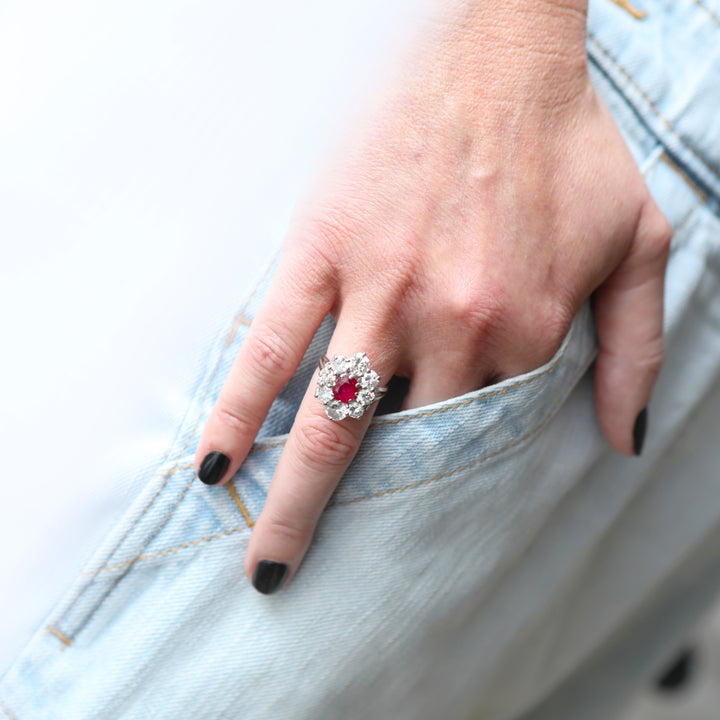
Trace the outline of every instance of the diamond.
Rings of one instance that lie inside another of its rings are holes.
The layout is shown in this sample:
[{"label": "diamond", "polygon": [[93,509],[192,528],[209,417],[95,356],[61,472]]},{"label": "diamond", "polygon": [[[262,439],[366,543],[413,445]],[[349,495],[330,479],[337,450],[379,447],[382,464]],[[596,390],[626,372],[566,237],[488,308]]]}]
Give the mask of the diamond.
[{"label": "diamond", "polygon": [[348,415],[353,418],[358,419],[363,415],[365,409],[363,405],[356,401],[351,401],[348,406]]},{"label": "diamond", "polygon": [[332,369],[329,365],[325,365],[321,370],[318,377],[318,383],[324,385],[332,385],[335,381],[335,375]]},{"label": "diamond", "polygon": [[333,391],[331,387],[323,386],[319,386],[316,390],[315,395],[321,402],[326,403],[334,399],[334,395]]},{"label": "diamond", "polygon": [[378,387],[379,383],[379,376],[373,371],[369,371],[363,375],[361,379],[361,383],[362,387],[369,390],[373,390]]},{"label": "diamond", "polygon": [[370,405],[374,401],[375,395],[371,390],[363,389],[358,392],[357,400],[365,406]]},{"label": "diamond", "polygon": [[348,371],[348,361],[343,355],[335,356],[331,362],[332,369],[335,374],[340,375]]},{"label": "diamond", "polygon": [[365,353],[356,353],[351,360],[352,365],[352,369],[355,374],[359,376],[369,371],[370,367],[369,359]]},{"label": "diamond", "polygon": [[326,413],[329,419],[336,421],[342,420],[347,416],[348,412],[348,406],[336,401],[326,405]]}]

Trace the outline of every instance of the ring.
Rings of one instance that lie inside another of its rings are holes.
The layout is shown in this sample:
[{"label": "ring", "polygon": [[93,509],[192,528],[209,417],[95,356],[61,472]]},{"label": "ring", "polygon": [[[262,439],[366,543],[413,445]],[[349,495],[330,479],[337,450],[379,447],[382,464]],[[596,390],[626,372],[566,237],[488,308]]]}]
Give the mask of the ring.
[{"label": "ring", "polygon": [[365,353],[359,352],[348,358],[337,354],[331,360],[324,354],[319,362],[319,371],[315,396],[324,404],[326,413],[329,419],[339,421],[347,417],[359,419],[373,402],[381,398],[388,389],[380,386],[380,379],[377,373],[370,369],[369,359]]}]

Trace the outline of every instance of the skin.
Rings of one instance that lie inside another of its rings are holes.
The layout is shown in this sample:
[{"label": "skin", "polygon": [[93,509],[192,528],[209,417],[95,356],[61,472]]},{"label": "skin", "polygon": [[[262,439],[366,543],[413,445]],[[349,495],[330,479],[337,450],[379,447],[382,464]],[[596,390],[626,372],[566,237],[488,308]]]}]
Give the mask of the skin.
[{"label": "skin", "polygon": [[[538,367],[553,357],[582,302],[592,296],[600,349],[594,372],[596,413],[602,433],[617,452],[632,456],[634,421],[648,402],[663,359],[662,319],[663,283],[672,229],[652,198],[608,110],[589,82],[585,45],[586,4],[577,0],[467,1],[447,3],[397,63],[396,70],[343,147],[298,203],[277,273],[204,428],[196,454],[196,468],[209,451],[223,451],[232,461],[221,482],[228,482],[246,456],[275,396],[294,372],[324,316],[330,312],[338,322],[327,355],[365,352],[384,383],[395,373],[411,379],[406,409],[450,398]],[[249,579],[261,559],[288,564],[287,583],[298,570],[324,506],[361,443],[372,412],[357,420],[330,421],[315,397],[313,380],[302,402],[250,540],[244,566]]]}]

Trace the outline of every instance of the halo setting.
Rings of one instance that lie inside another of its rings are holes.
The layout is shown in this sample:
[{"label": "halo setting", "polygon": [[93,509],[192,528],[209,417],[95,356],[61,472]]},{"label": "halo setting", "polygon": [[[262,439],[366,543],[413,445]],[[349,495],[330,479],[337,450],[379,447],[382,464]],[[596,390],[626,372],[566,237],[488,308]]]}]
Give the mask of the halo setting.
[{"label": "halo setting", "polygon": [[330,359],[324,354],[319,363],[320,371],[318,375],[315,395],[324,405],[328,419],[339,421],[349,417],[357,419],[361,417],[370,405],[384,395],[386,389],[379,387],[380,381],[378,374],[370,368],[369,359],[365,353],[359,352],[348,358],[339,354]]}]

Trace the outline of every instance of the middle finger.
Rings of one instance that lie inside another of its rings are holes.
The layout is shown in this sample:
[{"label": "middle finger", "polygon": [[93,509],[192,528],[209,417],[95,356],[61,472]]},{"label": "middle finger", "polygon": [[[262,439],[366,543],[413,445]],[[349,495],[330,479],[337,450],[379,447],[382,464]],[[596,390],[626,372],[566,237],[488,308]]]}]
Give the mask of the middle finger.
[{"label": "middle finger", "polygon": [[[319,518],[337,484],[354,457],[371,420],[376,404],[374,400],[359,419],[350,417],[337,421],[329,419],[322,401],[315,397],[317,372],[306,392],[271,482],[264,508],[255,524],[246,555],[245,569],[255,588],[264,593],[273,592],[294,575],[307,549]],[[340,317],[326,356],[332,360],[337,354],[349,359],[357,352],[367,353],[371,370],[379,376],[379,387],[387,384],[397,365],[395,350],[373,336],[362,337],[357,331],[357,324]],[[358,372],[351,370],[334,374],[339,379],[334,396],[342,404],[359,398],[358,394],[363,391],[363,383],[357,379]]]}]

